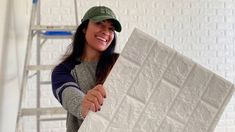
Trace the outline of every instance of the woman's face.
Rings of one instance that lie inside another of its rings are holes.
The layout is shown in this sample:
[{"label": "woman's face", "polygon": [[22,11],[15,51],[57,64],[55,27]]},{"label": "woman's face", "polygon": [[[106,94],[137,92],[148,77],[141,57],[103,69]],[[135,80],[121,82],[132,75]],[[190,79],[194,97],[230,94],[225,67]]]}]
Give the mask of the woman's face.
[{"label": "woman's face", "polygon": [[85,48],[87,51],[88,52],[92,50],[97,52],[101,52],[106,50],[109,46],[113,40],[114,36],[114,28],[112,22],[109,20],[103,20],[105,21],[97,22],[89,21],[87,29],[83,32],[85,32],[85,40],[86,38]]}]

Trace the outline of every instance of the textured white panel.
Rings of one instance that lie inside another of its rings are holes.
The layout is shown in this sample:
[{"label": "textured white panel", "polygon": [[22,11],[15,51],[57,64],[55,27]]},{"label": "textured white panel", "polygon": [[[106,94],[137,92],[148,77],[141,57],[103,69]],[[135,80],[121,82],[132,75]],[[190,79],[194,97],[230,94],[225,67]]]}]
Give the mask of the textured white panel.
[{"label": "textured white panel", "polygon": [[88,117],[87,115],[86,120],[87,121],[83,122],[83,126],[84,126],[86,127],[81,127],[80,130],[81,131],[87,132],[92,130],[93,131],[97,131],[97,130],[101,132],[104,131],[105,131],[106,127],[108,126],[109,122],[103,118],[97,115],[93,112],[89,112]]},{"label": "textured white panel", "polygon": [[135,29],[127,43],[124,49],[106,81],[104,85],[105,85],[107,92],[107,97],[101,109],[101,111],[96,113],[90,112],[84,121],[79,132],[212,132],[214,129],[226,105],[234,92],[234,85],[208,70],[199,65],[144,33],[137,29]]},{"label": "textured white panel", "polygon": [[132,63],[121,56],[120,56],[112,70],[112,71],[107,79],[105,83],[106,91],[106,92],[108,96],[105,100],[103,105],[99,114],[108,119],[111,120],[114,115],[114,114],[121,102],[121,101],[124,97],[127,91],[130,87],[135,78],[136,75],[140,67],[137,66],[133,63]]}]

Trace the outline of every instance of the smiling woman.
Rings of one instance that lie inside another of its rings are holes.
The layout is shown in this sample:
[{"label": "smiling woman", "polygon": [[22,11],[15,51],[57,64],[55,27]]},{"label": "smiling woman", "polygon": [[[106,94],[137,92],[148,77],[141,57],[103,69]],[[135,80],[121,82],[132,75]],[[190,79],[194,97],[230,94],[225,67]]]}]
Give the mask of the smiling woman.
[{"label": "smiling woman", "polygon": [[100,111],[103,103],[105,101],[106,95],[105,89],[102,85],[108,74],[115,62],[118,57],[118,54],[114,53],[114,51],[116,44],[116,35],[115,31],[120,32],[121,30],[121,25],[113,12],[110,8],[103,6],[96,6],[89,9],[85,14],[82,20],[82,22],[78,27],[76,32],[74,36],[73,42],[62,59],[61,63],[55,67],[52,73],[52,85],[53,93],[56,98],[67,111],[67,132],[77,132],[83,120],[87,115],[90,110],[94,112]]}]

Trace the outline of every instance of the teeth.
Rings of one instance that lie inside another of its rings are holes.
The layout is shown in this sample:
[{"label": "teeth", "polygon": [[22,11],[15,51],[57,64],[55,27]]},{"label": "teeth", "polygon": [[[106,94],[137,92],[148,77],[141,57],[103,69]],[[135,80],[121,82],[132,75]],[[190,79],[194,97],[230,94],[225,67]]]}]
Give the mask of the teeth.
[{"label": "teeth", "polygon": [[101,37],[98,37],[96,38],[105,42],[107,42],[107,40]]}]

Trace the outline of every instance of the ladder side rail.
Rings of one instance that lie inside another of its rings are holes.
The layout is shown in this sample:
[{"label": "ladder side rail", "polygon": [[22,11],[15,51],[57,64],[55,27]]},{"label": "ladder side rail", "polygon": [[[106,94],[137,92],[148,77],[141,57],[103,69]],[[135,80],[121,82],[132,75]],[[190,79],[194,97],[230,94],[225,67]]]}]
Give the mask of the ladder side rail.
[{"label": "ladder side rail", "polygon": [[32,47],[33,35],[33,30],[32,32],[31,28],[35,21],[36,4],[34,3],[32,3],[31,13],[30,18],[30,23],[28,31],[28,36],[26,48],[26,52],[24,60],[23,74],[21,82],[20,93],[18,108],[18,113],[16,123],[16,132],[20,126],[19,126],[21,114],[21,110],[23,98],[25,91],[27,80],[28,72],[29,72],[27,68],[27,66],[29,63],[29,61],[31,56],[31,52],[30,52]]},{"label": "ladder side rail", "polygon": [[[40,78],[41,75],[40,72],[39,68],[36,72],[36,91],[35,89],[36,93],[36,108],[40,108],[41,107],[40,104],[40,97],[41,93],[40,88]],[[41,50],[40,45],[41,41],[40,40],[40,35],[38,34],[40,34],[37,30],[36,39],[36,65],[40,65],[41,53],[40,55]],[[39,4],[41,4],[40,0],[38,0],[37,3],[37,12],[36,12],[37,14],[36,25],[40,25],[41,23],[41,17],[40,19],[41,12],[40,14],[41,10],[41,5]],[[40,132],[40,114],[38,111],[36,114],[36,131],[39,132]]]},{"label": "ladder side rail", "polygon": [[77,26],[79,24],[78,17],[78,13],[77,4],[77,0],[74,0],[74,4],[75,16],[75,20]]}]

